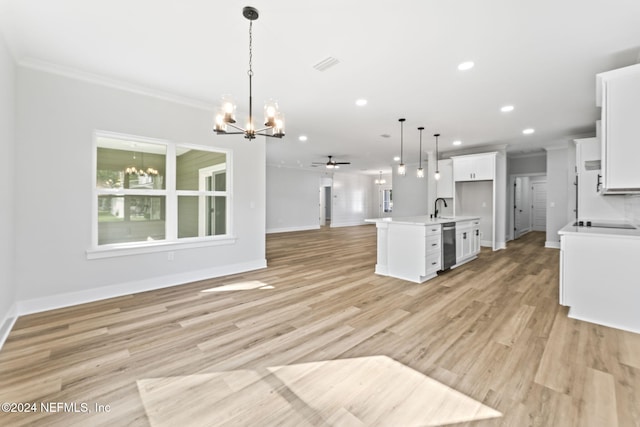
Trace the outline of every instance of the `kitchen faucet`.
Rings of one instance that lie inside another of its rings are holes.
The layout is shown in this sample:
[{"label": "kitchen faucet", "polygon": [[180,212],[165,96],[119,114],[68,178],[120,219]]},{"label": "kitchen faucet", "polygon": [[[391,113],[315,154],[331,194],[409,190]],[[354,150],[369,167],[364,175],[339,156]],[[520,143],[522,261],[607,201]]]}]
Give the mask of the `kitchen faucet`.
[{"label": "kitchen faucet", "polygon": [[438,214],[437,204],[440,199],[444,204],[444,207],[447,207],[447,204],[445,199],[443,198],[437,198],[434,203],[434,218],[437,218]]}]

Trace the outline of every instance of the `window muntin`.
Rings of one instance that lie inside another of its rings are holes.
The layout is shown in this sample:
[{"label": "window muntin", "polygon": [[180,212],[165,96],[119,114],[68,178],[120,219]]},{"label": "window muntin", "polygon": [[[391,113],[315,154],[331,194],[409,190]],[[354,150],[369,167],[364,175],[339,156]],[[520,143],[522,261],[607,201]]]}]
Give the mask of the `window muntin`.
[{"label": "window muntin", "polygon": [[110,134],[96,133],[96,195],[94,247],[128,247],[132,245],[141,246],[162,243],[209,240],[230,235],[230,187],[227,176],[230,152],[197,146],[181,145],[163,141],[154,141]]}]

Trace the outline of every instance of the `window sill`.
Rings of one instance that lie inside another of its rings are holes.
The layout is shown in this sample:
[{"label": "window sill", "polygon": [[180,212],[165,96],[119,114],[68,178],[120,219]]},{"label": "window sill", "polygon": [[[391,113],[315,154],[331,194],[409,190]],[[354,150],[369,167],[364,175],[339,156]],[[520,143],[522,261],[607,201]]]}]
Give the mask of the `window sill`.
[{"label": "window sill", "polygon": [[88,249],[86,251],[86,258],[90,260],[107,258],[145,254],[197,248],[236,244],[236,236],[224,236],[226,237],[215,238],[204,240],[191,240],[175,242],[144,242],[128,245],[124,245],[116,247],[111,246]]}]

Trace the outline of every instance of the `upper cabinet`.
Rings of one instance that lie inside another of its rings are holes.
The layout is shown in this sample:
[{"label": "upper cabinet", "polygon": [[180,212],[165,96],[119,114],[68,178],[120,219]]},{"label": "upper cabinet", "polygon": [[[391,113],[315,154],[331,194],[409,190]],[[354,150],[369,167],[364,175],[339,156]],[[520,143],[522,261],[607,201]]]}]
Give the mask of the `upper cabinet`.
[{"label": "upper cabinet", "polygon": [[440,178],[437,182],[437,189],[436,193],[438,198],[454,198],[453,173],[453,161],[450,159],[438,160],[438,170],[440,173]]},{"label": "upper cabinet", "polygon": [[490,153],[486,153],[451,157],[453,158],[453,171],[454,181],[469,181],[492,180],[495,178],[495,159],[496,155],[495,151]]},{"label": "upper cabinet", "polygon": [[640,193],[640,175],[637,164],[640,157],[640,64],[597,74],[597,105],[602,106],[601,129],[602,155],[602,192],[611,194]]}]

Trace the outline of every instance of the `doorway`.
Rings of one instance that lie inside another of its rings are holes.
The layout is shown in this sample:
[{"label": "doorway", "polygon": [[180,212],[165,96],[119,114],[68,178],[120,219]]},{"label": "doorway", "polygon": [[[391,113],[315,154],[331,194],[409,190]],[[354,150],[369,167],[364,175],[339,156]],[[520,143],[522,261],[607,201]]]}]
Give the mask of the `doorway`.
[{"label": "doorway", "polygon": [[515,174],[510,176],[510,186],[511,190],[508,195],[510,211],[508,218],[510,232],[508,236],[509,240],[514,240],[531,231],[546,231],[546,174],[542,173],[536,174]]},{"label": "doorway", "polygon": [[319,188],[319,224],[321,227],[326,226],[330,226],[331,222],[332,200],[332,186],[323,186]]}]

